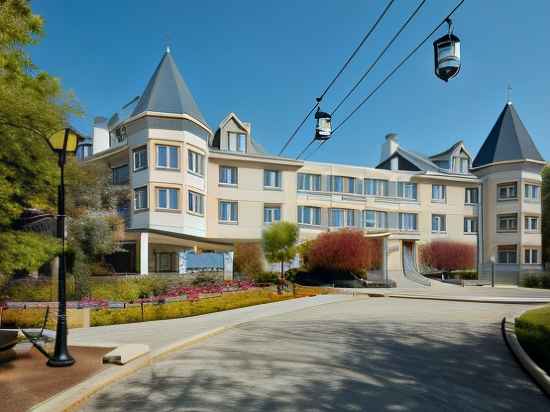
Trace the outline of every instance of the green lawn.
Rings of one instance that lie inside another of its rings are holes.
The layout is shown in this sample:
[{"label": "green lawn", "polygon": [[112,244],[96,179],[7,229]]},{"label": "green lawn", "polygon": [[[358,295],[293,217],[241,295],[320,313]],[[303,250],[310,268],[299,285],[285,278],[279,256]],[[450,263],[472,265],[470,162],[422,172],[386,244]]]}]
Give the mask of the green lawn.
[{"label": "green lawn", "polygon": [[529,310],[516,320],[515,328],[517,336],[521,344],[524,349],[534,361],[550,375],[550,305],[541,308]]}]

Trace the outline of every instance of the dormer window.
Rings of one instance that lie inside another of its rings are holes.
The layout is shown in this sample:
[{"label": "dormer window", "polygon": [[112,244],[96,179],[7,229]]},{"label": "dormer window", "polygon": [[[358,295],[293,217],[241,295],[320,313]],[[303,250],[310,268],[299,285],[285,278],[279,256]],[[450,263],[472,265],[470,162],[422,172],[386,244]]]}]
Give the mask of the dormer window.
[{"label": "dormer window", "polygon": [[228,150],[234,152],[239,152],[246,153],[246,134],[242,133],[229,132],[228,135]]},{"label": "dormer window", "polygon": [[467,174],[469,170],[469,158],[460,156],[460,157],[456,156],[452,156],[452,172],[457,173],[463,174]]}]

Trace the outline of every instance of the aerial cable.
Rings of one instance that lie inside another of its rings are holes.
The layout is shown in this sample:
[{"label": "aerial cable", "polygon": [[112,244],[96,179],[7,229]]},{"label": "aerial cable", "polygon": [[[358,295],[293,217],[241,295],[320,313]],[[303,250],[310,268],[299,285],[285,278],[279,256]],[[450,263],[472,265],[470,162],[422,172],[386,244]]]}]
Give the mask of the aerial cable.
[{"label": "aerial cable", "polygon": [[[440,27],[444,25],[453,14],[461,7],[465,0],[461,0],[455,7],[433,30],[402,60],[399,63],[359,104],[333,129],[333,133],[343,126],[377,91],[411,58],[433,35]],[[310,157],[320,149],[326,141],[325,139],[308,157]]]},{"label": "aerial cable", "polygon": [[315,110],[319,107],[320,103],[326,94],[347,67],[366,41],[371,35],[392,6],[395,0],[390,0],[373,25],[364,36],[361,41],[344,64],[319,97],[316,98],[316,102],[312,109],[307,114],[297,127],[283,146],[279,153],[279,157],[281,155],[292,141],[303,125]]}]

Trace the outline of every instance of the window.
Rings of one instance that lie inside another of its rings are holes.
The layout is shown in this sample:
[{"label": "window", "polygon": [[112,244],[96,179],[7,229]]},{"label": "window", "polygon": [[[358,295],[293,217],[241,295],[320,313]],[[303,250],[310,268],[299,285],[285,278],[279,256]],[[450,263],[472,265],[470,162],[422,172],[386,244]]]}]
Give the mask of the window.
[{"label": "window", "polygon": [[264,188],[273,188],[280,189],[281,187],[281,172],[277,170],[264,170]]},{"label": "window", "polygon": [[399,213],[399,229],[402,231],[416,231],[417,229],[417,214],[413,213]]},{"label": "window", "polygon": [[502,245],[497,247],[497,260],[499,264],[517,264],[517,249],[515,245]]},{"label": "window", "polygon": [[113,168],[112,171],[112,184],[115,185],[123,185],[128,183],[129,181],[129,169],[127,164],[122,166]]},{"label": "window", "polygon": [[347,209],[346,212],[346,226],[351,227],[355,227],[356,225],[356,215],[354,210],[352,209]]},{"label": "window", "polygon": [[234,201],[219,201],[219,221],[222,223],[238,223],[238,202]]},{"label": "window", "polygon": [[145,146],[138,148],[133,151],[134,171],[134,172],[148,168],[147,167],[147,148],[148,147]]},{"label": "window", "polygon": [[540,188],[538,185],[529,184],[525,184],[525,199],[528,200],[539,200]]},{"label": "window", "polygon": [[497,231],[502,232],[517,232],[517,214],[504,214],[502,215],[497,215]]},{"label": "window", "polygon": [[237,185],[238,181],[238,171],[237,167],[221,166],[219,168],[219,182],[220,184],[229,185]]},{"label": "window", "polygon": [[478,222],[477,218],[469,217],[465,217],[464,220],[464,233],[477,233],[478,231]]},{"label": "window", "polygon": [[203,176],[204,172],[204,155],[201,154],[193,151],[192,150],[188,150],[188,171]]},{"label": "window", "polygon": [[497,185],[498,195],[498,199],[501,200],[516,199],[517,197],[517,183],[513,182],[515,183],[511,183],[501,184]]},{"label": "window", "polygon": [[329,176],[330,187],[330,191],[338,193],[343,193],[344,191],[344,180],[343,176]]},{"label": "window", "polygon": [[525,216],[525,230],[528,231],[534,231],[534,232],[538,231],[538,222],[539,218],[535,216]]},{"label": "window", "polygon": [[365,179],[366,191],[366,195],[381,196],[388,196],[388,180],[372,179]]},{"label": "window", "polygon": [[175,146],[156,145],[157,155],[156,164],[157,168],[172,169],[179,169],[179,160],[178,158],[179,148]]},{"label": "window", "polygon": [[456,173],[465,174],[467,174],[469,169],[469,160],[468,158],[460,157],[453,157],[452,160],[452,171]]},{"label": "window", "polygon": [[158,267],[158,271],[161,272],[169,272],[171,271],[172,263],[171,265],[172,258],[172,254],[170,253],[158,253],[157,255]]},{"label": "window", "polygon": [[148,206],[147,191],[147,187],[142,187],[134,189],[134,206],[135,210],[144,209],[146,209]]},{"label": "window", "polygon": [[343,227],[344,225],[344,209],[336,208],[333,208],[329,209],[329,226],[336,227]]},{"label": "window", "polygon": [[479,201],[479,193],[478,188],[466,188],[465,191],[465,204],[477,204]]},{"label": "window", "polygon": [[417,200],[417,185],[416,183],[404,182],[398,182],[397,191],[398,189],[398,197],[401,198],[409,200]]},{"label": "window", "polygon": [[435,184],[433,185],[432,186],[432,201],[440,202],[444,202],[446,198],[446,186],[444,185],[439,185]]},{"label": "window", "polygon": [[302,224],[313,225],[317,225],[317,226],[321,224],[321,208],[317,207],[303,206],[298,206],[298,223]]},{"label": "window", "polygon": [[432,232],[437,233],[441,233],[446,232],[446,216],[444,215],[439,214],[435,214],[433,215],[432,216]]},{"label": "window", "polygon": [[204,195],[196,192],[190,191],[188,191],[188,211],[194,213],[201,215],[205,214],[204,213]]},{"label": "window", "polygon": [[527,264],[538,264],[538,251],[539,250],[530,248],[524,250],[524,263]]},{"label": "window", "polygon": [[311,191],[321,191],[321,175],[304,173],[298,173],[298,190]]},{"label": "window", "polygon": [[270,224],[276,222],[280,222],[281,220],[281,206],[264,205],[264,223],[266,224]]},{"label": "window", "polygon": [[362,210],[363,226],[365,228],[372,228],[383,229],[387,227],[387,213],[378,211],[366,210]]},{"label": "window", "polygon": [[179,208],[179,189],[171,188],[157,188],[157,208],[160,209],[174,209],[174,210]]},{"label": "window", "polygon": [[229,151],[246,153],[246,134],[240,133],[229,132],[228,135],[228,147]]},{"label": "window", "polygon": [[390,169],[396,171],[394,170],[399,170],[399,159],[396,155],[395,157],[391,158],[390,163]]}]

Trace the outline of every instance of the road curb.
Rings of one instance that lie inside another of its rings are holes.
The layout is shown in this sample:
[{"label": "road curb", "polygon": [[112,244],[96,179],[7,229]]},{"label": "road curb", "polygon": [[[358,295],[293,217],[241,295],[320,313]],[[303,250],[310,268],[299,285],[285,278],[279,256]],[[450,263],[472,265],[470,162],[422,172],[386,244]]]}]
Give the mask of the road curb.
[{"label": "road curb", "polygon": [[550,376],[534,362],[521,346],[515,332],[515,322],[516,316],[511,319],[504,317],[501,322],[501,330],[503,338],[507,346],[516,360],[524,370],[546,395],[550,398]]},{"label": "road curb", "polygon": [[413,299],[435,300],[442,301],[482,303],[511,304],[538,305],[550,303],[550,298],[521,298],[477,297],[467,298],[469,297],[451,297],[429,296],[398,294],[387,294],[384,296],[392,298]]},{"label": "road curb", "polygon": [[32,407],[29,411],[36,412],[71,412],[76,411],[78,407],[82,406],[89,398],[109,384],[112,384],[136,372],[142,368],[151,365],[154,361],[162,358],[177,350],[185,349],[209,338],[244,324],[252,322],[265,317],[276,316],[322,306],[350,301],[355,299],[355,296],[350,296],[339,301],[328,302],[324,302],[308,307],[299,308],[278,314],[268,314],[264,316],[259,316],[253,319],[239,321],[203,332],[194,336],[177,341],[156,350],[148,353],[122,366],[113,366],[70,388]]}]

